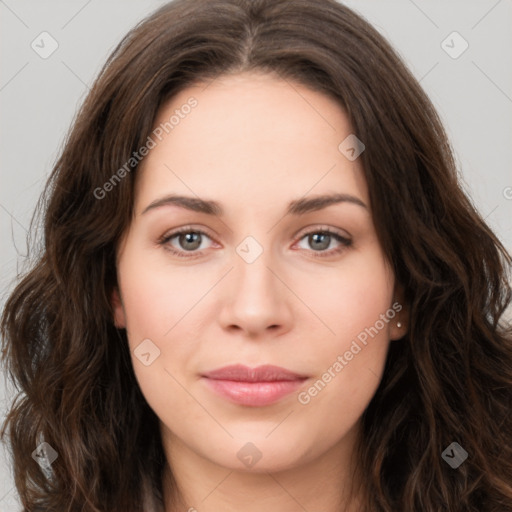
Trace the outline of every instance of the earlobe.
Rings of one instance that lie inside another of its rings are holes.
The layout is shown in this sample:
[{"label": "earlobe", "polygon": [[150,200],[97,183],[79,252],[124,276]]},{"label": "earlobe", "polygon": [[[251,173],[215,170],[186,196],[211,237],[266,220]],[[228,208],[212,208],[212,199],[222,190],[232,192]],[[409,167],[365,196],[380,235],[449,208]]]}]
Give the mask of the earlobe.
[{"label": "earlobe", "polygon": [[398,340],[402,338],[406,335],[408,330],[406,325],[403,320],[397,319],[399,320],[393,320],[390,329],[390,339],[393,340]]},{"label": "earlobe", "polygon": [[398,340],[404,337],[408,333],[409,315],[408,307],[405,301],[405,296],[403,287],[400,285],[396,285],[395,290],[392,308],[396,311],[396,315],[390,323],[389,335],[391,340]]},{"label": "earlobe", "polygon": [[115,326],[120,329],[122,328],[126,328],[125,314],[123,305],[120,296],[119,291],[116,286],[112,292],[111,298],[111,302],[113,313],[114,318],[113,318]]}]

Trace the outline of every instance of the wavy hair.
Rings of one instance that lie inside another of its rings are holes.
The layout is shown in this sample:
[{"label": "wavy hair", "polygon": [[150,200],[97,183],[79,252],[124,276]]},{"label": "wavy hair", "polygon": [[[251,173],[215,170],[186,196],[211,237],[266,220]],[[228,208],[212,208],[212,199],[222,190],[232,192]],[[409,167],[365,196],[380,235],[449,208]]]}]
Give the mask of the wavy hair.
[{"label": "wavy hair", "polygon": [[[508,279],[512,259],[462,190],[449,141],[432,103],[393,48],[364,18],[334,0],[178,0],[164,5],[130,31],[110,55],[77,115],[36,209],[43,217],[43,245],[36,259],[11,292],[2,315],[3,361],[18,391],[1,431],[11,446],[16,487],[25,511],[140,512],[146,489],[162,501],[161,477],[165,462],[156,416],[143,397],[133,373],[125,330],[114,327],[110,296],[116,285],[116,247],[132,218],[136,164],[110,187],[107,198],[98,193],[141,146],[145,145],[160,107],[182,88],[226,75],[257,69],[331,96],[345,110],[354,132],[367,146],[361,156],[379,240],[404,291],[409,310],[408,335],[390,346],[383,378],[363,417],[363,435],[358,450],[366,510],[378,512],[499,512],[512,512],[512,331],[503,319],[512,294]],[[42,439],[59,453],[50,473],[42,471],[31,454]],[[470,455],[456,471],[443,460],[441,453],[455,441]]]}]

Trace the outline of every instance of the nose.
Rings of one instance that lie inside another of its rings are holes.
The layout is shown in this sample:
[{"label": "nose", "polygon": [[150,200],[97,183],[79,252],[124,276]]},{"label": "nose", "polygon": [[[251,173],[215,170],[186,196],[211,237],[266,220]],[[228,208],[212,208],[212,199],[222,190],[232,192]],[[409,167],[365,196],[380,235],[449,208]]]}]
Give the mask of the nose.
[{"label": "nose", "polygon": [[291,302],[293,295],[283,282],[286,282],[270,259],[267,251],[264,251],[252,264],[245,261],[237,255],[233,270],[229,273],[225,299],[220,313],[219,320],[223,329],[234,331],[240,331],[251,337],[267,336],[271,334],[276,337],[290,329],[292,322]]}]

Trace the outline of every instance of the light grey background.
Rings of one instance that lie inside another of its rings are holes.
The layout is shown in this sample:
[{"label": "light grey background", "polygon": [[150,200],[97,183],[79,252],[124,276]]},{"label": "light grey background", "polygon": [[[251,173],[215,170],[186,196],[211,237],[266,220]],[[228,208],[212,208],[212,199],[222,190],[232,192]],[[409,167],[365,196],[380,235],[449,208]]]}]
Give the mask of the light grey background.
[{"label": "light grey background", "polygon": [[[105,59],[123,35],[138,21],[165,2],[156,0],[0,0],[1,65],[0,70],[0,150],[1,158],[0,221],[2,243],[0,253],[2,306],[22,263],[27,250],[25,237],[36,201],[62,145],[63,139],[77,110]],[[353,0],[344,2],[365,16],[395,47],[405,60],[438,109],[454,148],[466,189],[479,210],[510,252],[512,252],[512,86],[512,2],[508,0],[387,0]],[[0,452],[0,512],[19,510],[4,446]],[[58,49],[45,60],[30,47],[33,41],[38,42],[44,30],[58,42]],[[0,417],[4,417],[8,397],[12,397],[12,389],[4,386],[3,377],[0,381]],[[456,36],[449,36],[455,30],[470,46],[455,60],[443,48],[441,42],[452,54],[462,48],[463,41]]]}]

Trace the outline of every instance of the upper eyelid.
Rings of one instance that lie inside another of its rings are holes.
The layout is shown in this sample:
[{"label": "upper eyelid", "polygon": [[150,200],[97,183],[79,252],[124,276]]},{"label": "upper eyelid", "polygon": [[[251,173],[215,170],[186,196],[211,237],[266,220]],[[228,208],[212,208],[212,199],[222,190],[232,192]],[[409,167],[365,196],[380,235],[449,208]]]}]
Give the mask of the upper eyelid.
[{"label": "upper eyelid", "polygon": [[324,231],[329,232],[332,234],[336,234],[344,238],[348,238],[352,236],[346,232],[346,235],[341,232],[346,230],[343,230],[339,228],[335,228],[330,226],[317,224],[313,224],[301,229],[294,235],[295,237],[308,234],[312,232],[322,232]]}]

